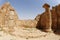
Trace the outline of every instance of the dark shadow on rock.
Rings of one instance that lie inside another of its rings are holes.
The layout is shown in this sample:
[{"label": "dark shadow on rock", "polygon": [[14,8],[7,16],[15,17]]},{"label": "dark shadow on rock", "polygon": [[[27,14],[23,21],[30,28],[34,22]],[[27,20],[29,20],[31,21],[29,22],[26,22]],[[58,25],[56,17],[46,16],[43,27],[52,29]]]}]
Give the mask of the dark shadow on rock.
[{"label": "dark shadow on rock", "polygon": [[35,27],[39,30],[43,31],[44,33],[43,28],[40,28],[39,26]]},{"label": "dark shadow on rock", "polygon": [[56,29],[58,30],[54,31],[55,34],[60,35],[60,29]]},{"label": "dark shadow on rock", "polygon": [[39,20],[36,26],[36,28],[44,32],[44,31],[40,24],[40,22]]},{"label": "dark shadow on rock", "polygon": [[[53,33],[57,35],[60,35],[60,29],[55,29],[57,28],[53,29],[52,28]],[[48,32],[44,30],[45,29],[40,27],[42,26],[37,26],[36,28],[44,32]]]},{"label": "dark shadow on rock", "polygon": [[[54,26],[54,27],[52,27],[52,31],[54,32],[54,34],[56,34],[56,35],[60,35],[60,28],[58,28],[58,26],[56,26],[56,27]],[[54,27],[55,27],[55,28]]]},{"label": "dark shadow on rock", "polygon": [[46,31],[46,29],[40,26],[36,26],[37,29],[43,32],[47,32],[46,33],[49,31]]}]

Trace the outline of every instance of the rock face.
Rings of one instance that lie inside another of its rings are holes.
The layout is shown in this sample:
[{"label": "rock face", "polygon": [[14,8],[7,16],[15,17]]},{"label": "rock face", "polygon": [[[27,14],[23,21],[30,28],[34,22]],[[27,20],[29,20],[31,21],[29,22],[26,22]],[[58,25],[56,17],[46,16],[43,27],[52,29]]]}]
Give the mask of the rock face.
[{"label": "rock face", "polygon": [[58,7],[54,7],[56,8],[57,20],[57,29],[60,30],[60,5],[56,6]]},{"label": "rock face", "polygon": [[[46,31],[51,31],[51,21],[52,23],[51,18],[51,13],[49,8],[51,7],[47,4],[44,4],[43,7],[45,8],[45,12],[44,13],[40,15],[40,19],[39,19],[37,27]],[[40,25],[39,26],[39,24],[40,24]]]},{"label": "rock face", "polygon": [[52,27],[51,27],[54,32],[57,27],[57,19],[56,8],[54,7],[53,6],[51,11],[52,17]]},{"label": "rock face", "polygon": [[40,15],[41,14],[38,14],[35,19],[37,21],[39,21]]},{"label": "rock face", "polygon": [[0,21],[0,25],[1,27],[5,27],[12,28],[16,26],[16,22],[18,19],[18,17],[14,9],[15,8],[11,8],[13,7],[8,3],[10,2],[8,2],[3,5],[2,6],[0,9],[0,16],[1,14],[0,19],[1,17]]},{"label": "rock face", "polygon": [[52,30],[54,31],[59,30],[60,33],[60,5],[53,7],[52,8],[50,11],[49,7],[51,7],[47,4],[44,4],[43,7],[45,8],[45,12],[41,14],[38,22],[36,27],[39,29],[41,29],[48,32]]}]

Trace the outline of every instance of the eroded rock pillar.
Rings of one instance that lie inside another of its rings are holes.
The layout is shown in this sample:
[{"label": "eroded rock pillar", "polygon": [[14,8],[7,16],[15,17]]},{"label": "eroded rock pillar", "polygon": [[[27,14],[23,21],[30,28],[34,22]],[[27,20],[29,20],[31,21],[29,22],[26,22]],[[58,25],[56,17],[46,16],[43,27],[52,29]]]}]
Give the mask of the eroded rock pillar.
[{"label": "eroded rock pillar", "polygon": [[60,33],[60,3],[57,7],[57,29]]},{"label": "eroded rock pillar", "polygon": [[52,7],[51,13],[52,15],[52,30],[55,31],[56,31],[57,25],[57,15],[56,10],[57,12],[56,7]]},{"label": "eroded rock pillar", "polygon": [[45,31],[51,31],[52,21],[52,17],[50,9],[50,5],[46,4],[45,5],[44,3],[43,8],[45,8],[46,20],[45,19],[46,23],[46,27]]}]

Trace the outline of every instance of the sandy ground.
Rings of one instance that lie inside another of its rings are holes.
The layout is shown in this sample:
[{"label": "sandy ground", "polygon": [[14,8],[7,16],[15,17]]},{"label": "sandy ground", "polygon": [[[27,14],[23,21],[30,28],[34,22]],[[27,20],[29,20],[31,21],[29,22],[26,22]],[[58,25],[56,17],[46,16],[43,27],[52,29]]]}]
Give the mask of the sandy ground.
[{"label": "sandy ground", "polygon": [[17,27],[13,28],[16,30],[13,32],[8,32],[0,31],[0,40],[60,40],[60,35],[57,35],[51,32],[52,33],[46,33],[39,30],[35,28],[20,28],[22,27],[16,28]]}]

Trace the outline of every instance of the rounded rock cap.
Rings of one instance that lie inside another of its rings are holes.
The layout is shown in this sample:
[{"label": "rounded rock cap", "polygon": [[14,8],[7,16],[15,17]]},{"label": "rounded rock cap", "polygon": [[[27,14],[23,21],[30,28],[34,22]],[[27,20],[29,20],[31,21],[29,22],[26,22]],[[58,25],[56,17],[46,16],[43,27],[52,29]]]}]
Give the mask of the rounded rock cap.
[{"label": "rounded rock cap", "polygon": [[50,8],[50,5],[46,3],[43,5],[43,8]]}]

